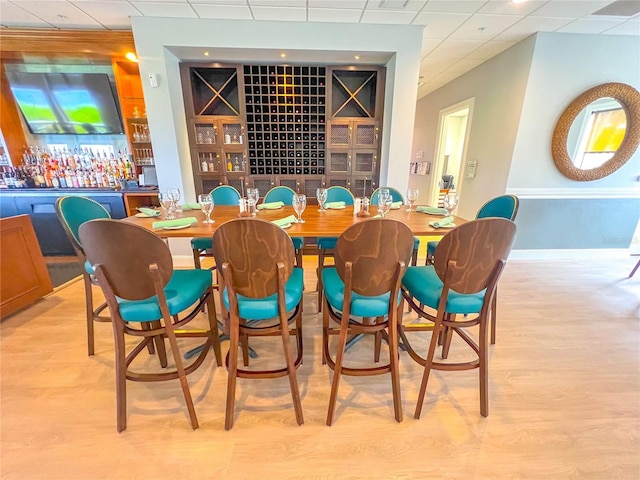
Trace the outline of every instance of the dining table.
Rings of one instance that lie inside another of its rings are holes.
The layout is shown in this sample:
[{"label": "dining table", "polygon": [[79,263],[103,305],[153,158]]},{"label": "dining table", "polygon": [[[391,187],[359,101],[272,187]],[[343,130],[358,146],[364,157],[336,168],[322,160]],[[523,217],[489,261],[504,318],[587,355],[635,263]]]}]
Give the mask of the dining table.
[{"label": "dining table", "polygon": [[[362,217],[354,214],[354,206],[349,206],[339,209],[328,209],[324,211],[320,211],[318,206],[314,205],[306,207],[301,217],[304,223],[292,223],[284,228],[291,237],[338,237],[349,227],[359,222],[377,216],[377,209],[372,207],[370,216]],[[211,218],[216,221],[210,224],[202,223],[207,217],[199,210],[180,210],[175,218],[193,217],[197,220],[187,227],[154,228],[153,223],[167,219],[164,214],[154,217],[147,217],[140,214],[126,217],[123,221],[138,225],[155,233],[159,236],[167,238],[190,237],[211,237],[218,227],[225,222],[240,217],[240,211],[238,206],[215,206]],[[463,224],[468,221],[460,217],[454,216],[454,222],[444,227],[435,228],[430,223],[443,219],[443,215],[435,215],[423,213],[416,211],[407,212],[407,206],[403,205],[398,209],[392,209],[384,217],[401,221],[409,227],[415,236],[444,236],[452,227]],[[272,221],[285,218],[295,214],[291,206],[284,206],[277,209],[268,209],[258,210],[254,218]]]}]

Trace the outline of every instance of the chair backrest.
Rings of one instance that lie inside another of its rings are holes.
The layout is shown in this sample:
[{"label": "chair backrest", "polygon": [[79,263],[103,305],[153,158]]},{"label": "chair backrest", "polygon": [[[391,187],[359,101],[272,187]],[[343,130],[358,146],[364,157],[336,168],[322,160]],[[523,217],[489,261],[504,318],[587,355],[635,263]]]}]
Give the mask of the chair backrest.
[{"label": "chair backrest", "polygon": [[352,193],[347,189],[341,186],[332,186],[327,189],[327,202],[332,202],[341,201],[345,202],[345,205],[354,205],[354,197]]},{"label": "chair backrest", "polygon": [[361,295],[372,296],[380,295],[392,291],[399,272],[398,267],[401,261],[406,267],[409,263],[413,250],[413,235],[411,231],[404,223],[389,219],[369,219],[353,225],[343,232],[337,242],[335,252],[335,262],[337,271],[340,277],[345,281],[347,261],[352,263],[352,281],[351,290]]},{"label": "chair backrest", "polygon": [[276,186],[271,189],[265,194],[263,203],[282,201],[285,205],[292,205],[292,201],[293,197],[296,193],[294,190],[286,186]]},{"label": "chair backrest", "polygon": [[[495,217],[482,219],[474,220],[455,228],[446,234],[439,243],[434,255],[434,267],[437,274],[443,282],[448,282],[448,287],[459,293],[467,294],[479,292],[489,286],[497,264],[507,260],[515,238],[516,226],[511,220]],[[455,266],[451,271],[447,272],[450,262],[455,262]]]},{"label": "chair backrest", "polygon": [[84,223],[91,220],[100,219],[109,219],[111,214],[99,203],[89,198],[80,196],[64,196],[57,199],[55,206],[56,214],[75,250],[80,253],[85,252],[78,234],[79,227]]},{"label": "chair backrest", "polygon": [[[294,268],[295,254],[293,244],[288,234],[279,227],[270,222],[253,218],[240,218],[226,222],[219,226],[213,236],[213,254],[215,258],[216,265],[224,270],[225,263],[230,266],[233,290],[238,294],[251,298],[264,298],[277,292],[279,287],[278,272],[278,262],[284,263],[285,282],[290,276]],[[225,275],[225,283],[229,282],[229,278]]]},{"label": "chair backrest", "polygon": [[492,199],[485,203],[479,210],[476,216],[476,219],[492,217],[505,218],[513,221],[516,217],[519,207],[519,199],[514,195],[503,195]]},{"label": "chair backrest", "polygon": [[213,199],[214,205],[225,206],[238,206],[241,196],[237,189],[232,186],[228,185],[220,185],[212,190],[210,193]]},{"label": "chair backrest", "polygon": [[120,221],[102,219],[87,222],[80,226],[79,233],[81,242],[85,247],[85,252],[88,260],[93,266],[100,265],[113,292],[119,298],[130,300],[139,300],[151,297],[156,294],[149,270],[150,265],[157,264],[163,287],[167,284],[173,272],[173,264],[170,250],[164,241],[153,233],[139,226]]},{"label": "chair backrest", "polygon": [[396,189],[392,187],[379,187],[373,191],[371,197],[370,201],[371,205],[377,205],[378,201],[378,196],[380,188],[387,188],[391,194],[393,202],[402,201],[404,204],[404,198],[402,194]]}]

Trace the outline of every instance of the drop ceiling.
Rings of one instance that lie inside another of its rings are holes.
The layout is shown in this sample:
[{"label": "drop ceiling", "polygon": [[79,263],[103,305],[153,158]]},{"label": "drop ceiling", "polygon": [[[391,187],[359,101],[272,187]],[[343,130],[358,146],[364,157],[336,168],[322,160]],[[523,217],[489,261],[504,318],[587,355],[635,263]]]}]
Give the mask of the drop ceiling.
[{"label": "drop ceiling", "polygon": [[0,0],[0,24],[3,28],[20,27],[37,28],[131,30],[130,17],[139,16],[277,21],[420,25],[424,26],[420,75],[419,97],[426,95],[536,32],[561,32],[612,35],[640,35],[640,0],[532,0],[516,3],[508,0],[130,0]]}]

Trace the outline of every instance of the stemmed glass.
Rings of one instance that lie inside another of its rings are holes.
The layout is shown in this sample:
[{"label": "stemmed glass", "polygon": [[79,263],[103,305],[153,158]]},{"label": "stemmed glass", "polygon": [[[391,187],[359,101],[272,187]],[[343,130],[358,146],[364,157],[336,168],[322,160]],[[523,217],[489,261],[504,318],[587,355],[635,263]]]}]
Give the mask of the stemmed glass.
[{"label": "stemmed glass", "polygon": [[211,219],[211,214],[214,208],[214,204],[212,196],[209,194],[200,194],[198,197],[198,202],[202,211],[206,215],[206,219],[202,223],[209,224],[215,223],[215,220]]},{"label": "stemmed glass", "polygon": [[419,189],[412,189],[410,187],[407,191],[407,200],[409,204],[409,208],[406,210],[409,212],[413,211],[413,205],[416,200],[417,200],[419,191],[417,190]]},{"label": "stemmed glass", "polygon": [[325,204],[327,199],[328,191],[326,188],[318,188],[316,191],[316,195],[319,206],[319,211],[322,212],[326,211]]},{"label": "stemmed glass", "polygon": [[259,194],[259,190],[256,188],[247,188],[246,193],[247,191],[247,198],[252,199],[254,200],[255,204],[256,206],[258,202],[260,197]]},{"label": "stemmed glass", "polygon": [[159,201],[161,206],[165,212],[165,219],[171,219],[175,218],[172,208],[173,200],[167,192],[160,192],[158,195]]},{"label": "stemmed glass", "polygon": [[444,196],[443,203],[445,209],[447,213],[447,216],[451,216],[453,211],[456,207],[458,203],[459,199],[458,195],[450,193]]},{"label": "stemmed glass", "polygon": [[384,218],[386,214],[390,210],[393,199],[388,190],[389,189],[380,189],[378,196],[378,210],[381,216]]},{"label": "stemmed glass", "polygon": [[180,200],[181,194],[179,189],[177,188],[173,188],[175,189],[169,189],[168,188],[167,193],[169,197],[172,201],[171,207],[172,213],[174,216],[177,211],[178,203]]},{"label": "stemmed glass", "polygon": [[302,194],[293,194],[292,202],[292,206],[298,217],[295,223],[305,223],[305,221],[301,219],[301,216],[306,207],[306,195]]}]

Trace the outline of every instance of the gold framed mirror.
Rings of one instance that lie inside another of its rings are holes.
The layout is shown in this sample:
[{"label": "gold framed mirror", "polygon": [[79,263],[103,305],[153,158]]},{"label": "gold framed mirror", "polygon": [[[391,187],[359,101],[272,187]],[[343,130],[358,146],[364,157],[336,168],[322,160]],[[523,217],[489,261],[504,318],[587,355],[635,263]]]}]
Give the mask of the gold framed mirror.
[{"label": "gold framed mirror", "polygon": [[640,142],[640,92],[628,85],[614,82],[596,86],[582,93],[564,110],[554,129],[551,146],[553,160],[557,168],[565,177],[579,181],[592,181],[608,176],[623,166],[635,152]]}]

